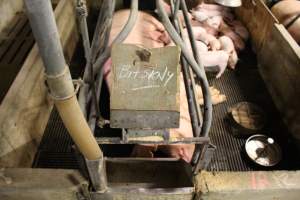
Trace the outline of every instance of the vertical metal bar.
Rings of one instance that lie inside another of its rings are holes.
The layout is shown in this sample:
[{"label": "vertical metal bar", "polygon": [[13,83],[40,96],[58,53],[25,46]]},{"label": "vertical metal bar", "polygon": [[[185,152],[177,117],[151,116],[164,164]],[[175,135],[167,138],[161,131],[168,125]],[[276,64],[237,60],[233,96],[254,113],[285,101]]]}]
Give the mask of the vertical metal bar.
[{"label": "vertical metal bar", "polygon": [[176,18],[180,7],[180,0],[175,0],[174,10],[173,14]]},{"label": "vertical metal bar", "polygon": [[162,22],[164,25],[167,31],[175,43],[180,46],[183,54],[186,59],[191,66],[196,75],[199,77],[204,98],[204,116],[202,130],[202,136],[207,136],[209,132],[211,126],[212,116],[212,103],[209,88],[209,86],[203,66],[201,62],[198,64],[195,60],[188,52],[188,50],[184,43],[173,27],[163,7],[162,0],[156,0],[157,8],[159,16],[160,15]]},{"label": "vertical metal bar", "polygon": [[[92,44],[92,48],[91,46],[88,32],[87,19],[87,10],[86,3],[82,0],[78,0],[77,11],[79,19],[80,29],[80,30],[82,37],[85,55],[86,61],[86,65],[83,78],[84,82],[79,94],[79,103],[83,112],[85,117],[87,117],[87,105],[86,101],[90,87],[91,87],[92,95],[94,102],[98,102],[97,99],[95,88],[94,77],[93,73],[92,62],[93,56],[91,55],[94,50],[94,38]],[[95,107],[97,115],[100,115],[100,112],[99,105],[95,103]]]},{"label": "vertical metal bar", "polygon": [[101,191],[107,187],[106,178],[106,173],[102,166],[104,166],[104,161],[103,154],[92,133],[82,113],[77,100],[71,76],[68,67],[65,62],[62,48],[60,42],[58,31],[56,25],[52,7],[50,0],[25,0],[25,4],[29,20],[46,70],[47,83],[48,83],[51,93],[55,100],[55,104],[64,123],[69,133],[82,154],[90,161],[96,160],[99,164],[99,170],[93,173],[97,180],[98,184],[96,189]]},{"label": "vertical metal bar", "polygon": [[28,18],[29,18],[33,33],[38,44],[40,54],[45,65],[45,70],[46,74],[55,76],[61,74],[65,69],[66,65],[63,52],[61,45],[59,36],[56,25],[54,14],[52,10],[52,6],[50,0],[25,0],[25,4]]},{"label": "vertical metal bar", "polygon": [[[131,8],[129,17],[127,22],[121,31],[117,36],[112,43],[112,44],[119,43],[123,42],[131,31],[134,26],[138,16],[138,0],[132,0],[131,4]],[[94,70],[97,74],[98,73],[104,63],[110,56],[110,51],[111,49],[109,48],[98,57],[94,64]]]},{"label": "vertical metal bar", "polygon": [[[180,0],[185,22],[187,29],[194,57],[195,57],[196,61],[199,65],[202,65],[198,51],[195,43],[195,39],[190,21],[189,21],[187,13],[188,13],[187,7],[185,2],[184,0]],[[192,158],[192,162],[193,164],[197,164],[197,167],[200,161],[200,157],[206,149],[207,148],[203,148],[202,145],[195,144],[195,150]],[[208,136],[208,132],[204,133],[202,132],[201,136],[207,137]],[[197,112],[200,112],[199,103],[196,104],[198,104],[196,108],[197,108]],[[193,89],[195,89],[195,83],[193,79],[192,84]],[[200,132],[199,135],[197,136],[200,136]],[[204,93],[203,94],[204,96]],[[200,121],[200,118],[199,119]]]},{"label": "vertical metal bar", "polygon": [[76,9],[79,23],[80,28],[80,32],[82,36],[84,51],[86,60],[87,62],[90,58],[90,41],[88,32],[87,19],[87,11],[86,2],[83,1],[85,0],[77,0],[77,5]]},{"label": "vertical metal bar", "polygon": [[[187,13],[188,15],[188,12],[186,4],[184,0],[179,0],[177,1],[181,1],[181,5],[185,22],[185,23],[187,27],[189,37],[190,41],[189,39],[192,48],[193,54],[195,58],[197,63],[201,66],[202,64],[200,59],[199,52],[196,45],[194,36],[190,22]],[[198,114],[199,126],[202,127],[203,120],[200,105],[198,100],[196,97],[196,89],[194,77],[191,71],[191,79],[192,89],[194,93],[194,96],[196,104],[197,114]],[[200,131],[197,135],[199,137],[200,135]],[[205,137],[207,136],[206,134]]]},{"label": "vertical metal bar", "polygon": [[[169,20],[167,15],[165,11],[164,10],[161,0],[156,0],[158,13],[159,14],[166,29],[169,34],[175,43],[181,47],[183,55],[191,66],[196,75],[199,77],[203,94],[204,100],[204,115],[203,124],[201,132],[201,136],[208,136],[209,131],[211,126],[212,118],[212,105],[208,82],[205,73],[203,64],[202,64],[200,59],[196,62],[192,55],[190,55],[186,47],[184,42],[177,33]],[[196,144],[196,148],[193,156],[192,163],[196,163],[199,162],[199,156],[201,152],[201,146]],[[182,14],[187,15],[186,9],[185,11],[184,9]],[[188,19],[187,21],[186,19],[186,24],[190,24]],[[193,34],[191,30],[191,34]],[[185,4],[185,2],[182,3]]]},{"label": "vertical metal bar", "polygon": [[[182,56],[181,55],[181,60],[182,70],[185,88],[188,102],[188,105],[191,122],[193,131],[193,136],[197,138],[197,134],[200,133],[199,121],[197,117],[196,110],[196,104],[195,100],[191,86],[190,73],[191,75],[190,70],[184,57]],[[173,18],[172,16],[174,26],[179,35],[181,32],[182,31],[178,23],[178,19],[177,15],[175,15],[174,1],[172,0],[170,1],[171,5],[171,7]],[[180,2],[179,0],[176,2]]]},{"label": "vertical metal bar", "polygon": [[[138,0],[132,0],[131,5],[131,9],[129,17],[127,22],[121,31],[111,44],[119,43],[123,42],[131,31],[134,26],[138,16]],[[110,54],[111,48],[106,48],[104,52],[98,57],[94,64],[94,70],[97,74],[96,81],[96,86],[97,96],[100,97],[101,93],[102,84],[103,78],[103,72],[102,67],[106,60],[109,58]],[[95,125],[96,119],[93,109],[91,109],[91,113],[89,119],[89,123],[92,127],[94,123]],[[101,123],[98,125],[102,126],[104,122],[98,121]]]}]

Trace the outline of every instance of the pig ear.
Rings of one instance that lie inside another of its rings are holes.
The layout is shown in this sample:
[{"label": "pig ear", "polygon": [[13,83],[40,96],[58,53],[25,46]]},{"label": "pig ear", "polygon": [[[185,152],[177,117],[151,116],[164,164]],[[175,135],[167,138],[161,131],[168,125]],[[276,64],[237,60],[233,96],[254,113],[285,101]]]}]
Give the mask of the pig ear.
[{"label": "pig ear", "polygon": [[153,25],[157,30],[163,32],[161,31],[165,31],[165,29],[163,25],[158,20],[154,19],[150,18],[152,19],[146,19],[146,21],[147,21]]},{"label": "pig ear", "polygon": [[161,39],[162,33],[158,31],[151,31],[147,33],[145,37],[146,37],[150,39],[154,40],[158,42],[163,42]]},{"label": "pig ear", "polygon": [[162,34],[161,32],[161,36],[158,38],[163,42],[165,43],[163,44],[168,44],[172,41],[171,40],[167,32],[165,30]]},{"label": "pig ear", "polygon": [[191,161],[191,155],[189,155],[187,151],[186,152],[185,148],[180,148],[179,153],[181,159],[188,163],[192,162]]}]

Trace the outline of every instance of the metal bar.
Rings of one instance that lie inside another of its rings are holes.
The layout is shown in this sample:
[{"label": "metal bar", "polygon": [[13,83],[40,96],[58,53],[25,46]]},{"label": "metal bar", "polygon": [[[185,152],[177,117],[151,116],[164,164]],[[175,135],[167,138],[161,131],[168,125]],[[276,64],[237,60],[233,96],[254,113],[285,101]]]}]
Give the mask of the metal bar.
[{"label": "metal bar", "polygon": [[92,182],[93,189],[99,193],[103,193],[107,191],[108,187],[107,186],[107,180],[106,171],[105,160],[101,159],[95,160],[89,160],[85,159],[85,161],[88,171],[91,182]]},{"label": "metal bar", "polygon": [[126,163],[134,162],[145,161],[160,161],[175,162],[180,161],[180,158],[169,158],[171,157],[163,158],[160,157],[156,158],[150,158],[144,157],[146,158],[138,157],[110,157],[106,157],[105,160],[108,161],[113,161],[122,162],[126,161]]},{"label": "metal bar", "polygon": [[149,141],[143,140],[133,139],[127,138],[127,140],[122,140],[121,138],[117,137],[96,137],[98,144],[155,144],[162,145],[181,144],[209,144],[210,140],[208,137],[203,137],[183,138],[176,138],[168,140],[163,140],[163,137],[161,141],[147,140]]},{"label": "metal bar", "polygon": [[[88,32],[87,19],[86,21],[87,15],[87,11],[86,2],[83,2],[83,0],[78,0],[77,5],[77,12],[79,20],[80,28],[80,32],[82,36],[83,43],[85,56],[86,60],[86,65],[83,78],[84,82],[82,89],[80,92],[81,94],[78,96],[80,97],[79,101],[81,108],[83,111],[85,118],[87,115],[86,110],[85,105],[86,107],[86,103],[84,101],[85,98],[82,98],[83,95],[87,95],[87,91],[89,87],[90,84],[92,92],[92,93],[94,100],[94,102],[97,102],[97,98],[95,90],[95,85],[93,79],[94,79],[92,66],[91,64],[92,60],[91,53],[93,49],[91,49],[90,41]],[[99,107],[97,104],[95,105],[97,114],[99,115],[100,111]]]},{"label": "metal bar", "polygon": [[175,4],[173,13],[174,17],[178,17],[177,16],[180,6],[180,0],[175,0]]},{"label": "metal bar", "polygon": [[[195,38],[193,32],[192,27],[188,18],[187,14],[188,12],[186,4],[184,0],[180,0],[185,22],[187,29],[189,38],[193,53],[194,58],[195,56],[196,62],[200,65],[202,65],[200,58],[199,53],[196,46],[195,42]],[[206,151],[206,148],[204,148],[200,145],[196,144],[192,159],[192,163],[198,165],[200,161],[200,155],[204,153],[203,151]],[[198,102],[197,101],[196,96],[194,95],[198,116],[199,124],[201,119],[202,119],[200,113],[200,106]],[[195,95],[195,86],[194,78],[191,74],[191,79],[193,91]],[[196,136],[208,136],[208,131],[206,135],[202,135],[200,132],[196,134],[198,135]],[[204,92],[203,95],[205,98]]]},{"label": "metal bar", "polygon": [[[132,0],[131,5],[131,9],[129,17],[127,22],[121,31],[117,36],[112,43],[112,44],[119,43],[123,42],[126,38],[134,26],[138,16],[138,0]],[[94,64],[94,70],[95,72],[99,72],[99,71],[106,60],[110,57],[110,53],[111,49],[109,48],[98,57]]]},{"label": "metal bar", "polygon": [[40,0],[35,1],[33,0],[25,0],[25,5],[27,9],[27,15],[29,19],[32,29],[33,33],[38,44],[40,54],[45,65],[45,72],[50,75],[55,76],[63,73],[66,65],[63,52],[61,45],[59,36],[56,25],[51,3],[49,0],[44,1]]},{"label": "metal bar", "polygon": [[100,159],[103,155],[85,120],[78,104],[69,68],[66,64],[63,53],[52,7],[50,0],[25,0],[25,5],[30,24],[40,52],[46,71],[46,76],[51,95],[55,101],[55,104],[64,123],[69,133],[83,155],[88,159]]},{"label": "metal bar", "polygon": [[[189,111],[191,119],[194,137],[199,137],[200,133],[200,128],[202,124],[203,120],[201,111],[200,106],[197,99],[196,98],[195,83],[192,71],[190,71],[190,69],[187,65],[185,58],[182,58],[181,61],[182,65],[186,91],[187,93],[188,100],[189,106]],[[194,57],[196,57],[197,61],[198,65],[199,63],[199,58],[197,49],[195,44],[194,37],[193,33],[192,32],[190,24],[187,17],[187,9],[185,5],[182,5],[185,19],[185,23],[186,22],[188,21],[189,25],[189,37],[193,52]],[[199,155],[204,152],[201,151],[207,149],[203,149],[201,144],[196,144],[192,159],[192,164],[199,166],[200,159]],[[177,16],[173,16],[173,21],[175,29],[176,28],[178,33],[182,32],[182,27],[177,24],[178,20]],[[171,1],[171,9],[172,7],[173,1]],[[195,112],[195,110],[197,112],[197,116]],[[196,171],[199,168],[195,168]],[[192,47],[194,46],[195,48]]]},{"label": "metal bar", "polygon": [[196,75],[199,77],[204,98],[204,115],[203,124],[201,132],[203,136],[207,136],[209,132],[211,126],[212,118],[212,103],[209,88],[209,86],[203,66],[201,62],[198,64],[195,60],[191,55],[189,55],[187,48],[182,40],[175,30],[170,21],[163,7],[162,2],[161,0],[156,0],[157,7],[158,13],[167,31],[175,43],[180,46],[183,54],[186,59],[191,66]]},{"label": "metal bar", "polygon": [[80,27],[80,32],[82,36],[84,51],[85,56],[87,63],[90,58],[90,41],[88,32],[87,19],[87,8],[85,2],[82,1],[84,0],[77,0],[77,5],[76,9],[79,23]]},{"label": "metal bar", "polygon": [[[196,104],[195,100],[191,86],[190,74],[190,70],[184,57],[182,55],[181,58],[181,62],[182,70],[184,81],[185,88],[188,102],[189,113],[190,115],[193,132],[193,136],[196,137],[197,137],[197,133],[201,132],[200,131],[199,120],[197,119],[196,110]],[[180,36],[182,31],[178,23],[178,19],[177,15],[175,15],[174,1],[172,0],[170,1],[171,5],[171,8],[173,16],[173,18],[172,16],[174,27]],[[179,0],[176,2],[181,2]],[[179,3],[178,4],[179,7]]]},{"label": "metal bar", "polygon": [[[185,23],[187,27],[189,37],[190,41],[189,39],[192,49],[194,58],[195,58],[197,63],[201,66],[202,64],[200,59],[199,52],[195,43],[195,39],[191,25],[187,14],[188,12],[188,10],[186,4],[184,0],[181,0],[181,5],[185,22]],[[193,91],[194,99],[194,100],[196,104],[196,109],[200,127],[202,126],[203,120],[200,105],[197,98],[196,97],[196,90],[194,77],[192,73],[193,72],[189,72],[192,74],[190,75],[191,81],[191,86]],[[200,132],[196,135],[199,136],[200,136]]]},{"label": "metal bar", "polygon": [[26,0],[25,4],[28,16],[32,29],[34,35],[38,45],[46,71],[47,82],[52,96],[55,101],[55,104],[64,123],[69,133],[77,146],[86,159],[86,163],[93,163],[96,159],[98,166],[97,171],[91,167],[88,169],[93,171],[91,180],[96,190],[101,192],[107,187],[105,165],[103,154],[92,133],[87,123],[78,103],[71,76],[68,66],[66,65],[53,12],[51,1],[41,0]]},{"label": "metal bar", "polygon": [[199,121],[197,116],[196,107],[197,107],[194,96],[193,91],[191,87],[190,72],[189,65],[188,67],[186,60],[182,56],[181,61],[181,62],[183,70],[185,86],[188,99],[189,106],[189,111],[193,129],[193,133],[194,137],[200,136],[199,135],[200,130]]},{"label": "metal bar", "polygon": [[[86,118],[88,118],[87,113],[87,107],[91,96],[94,102],[93,109],[96,109],[96,115],[101,116],[100,110],[99,108],[98,101],[94,79],[93,63],[96,59],[96,57],[99,52],[101,47],[106,47],[108,42],[108,36],[110,31],[113,12],[115,5],[115,0],[110,1],[104,1],[102,2],[97,21],[97,23],[92,42],[90,49],[90,54],[87,59],[86,65],[83,78],[85,82],[81,88],[79,94],[79,103],[84,114]],[[93,93],[90,96],[89,93]]]},{"label": "metal bar", "polygon": [[[120,43],[124,41],[134,26],[138,16],[138,0],[132,0],[131,5],[131,9],[129,17],[127,22],[121,31],[111,44]],[[102,67],[106,60],[109,58],[110,54],[111,48],[106,48],[104,52],[98,57],[94,64],[94,69],[92,70],[97,73],[96,82],[96,88],[97,96],[100,97],[101,93],[102,84],[103,78],[103,72]],[[92,125],[96,123],[96,116],[93,108],[91,110],[89,118],[89,122],[90,126],[94,126]],[[101,126],[105,123],[103,121],[99,121],[99,125]]]},{"label": "metal bar", "polygon": [[195,175],[199,173],[200,170],[207,169],[210,163],[215,151],[216,147],[210,144],[205,144],[207,145],[203,145],[199,148],[201,148],[199,159],[196,164],[193,168],[193,172]]}]

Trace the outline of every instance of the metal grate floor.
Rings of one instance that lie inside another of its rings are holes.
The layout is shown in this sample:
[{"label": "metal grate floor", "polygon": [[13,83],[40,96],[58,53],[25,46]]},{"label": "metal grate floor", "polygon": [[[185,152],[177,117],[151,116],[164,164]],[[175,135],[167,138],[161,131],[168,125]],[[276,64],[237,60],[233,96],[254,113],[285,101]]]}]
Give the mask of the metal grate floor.
[{"label": "metal grate floor", "polygon": [[[217,79],[210,79],[210,85],[214,86],[227,96],[227,101],[221,104],[214,106],[212,128],[210,132],[212,143],[216,145],[217,149],[208,170],[213,171],[239,171],[266,170],[253,165],[244,157],[243,148],[246,138],[235,138],[231,133],[231,128],[229,124],[226,120],[227,110],[236,103],[243,101],[249,101],[255,103],[264,109],[268,116],[268,123],[263,133],[271,136],[279,142],[283,150],[284,160],[275,168],[269,168],[268,170],[283,170],[300,169],[300,164],[299,159],[295,159],[297,157],[294,149],[288,138],[286,128],[283,124],[270,97],[258,72],[255,55],[250,52],[243,52],[240,56],[239,63],[236,70],[227,70],[221,78]],[[78,164],[76,160],[75,154],[72,149],[72,141],[63,125],[55,108],[52,113],[38,151],[33,167],[58,168],[78,168]],[[118,148],[116,145],[114,148]]]},{"label": "metal grate floor", "polygon": [[268,170],[283,170],[300,169],[300,162],[296,155],[294,146],[287,136],[288,132],[280,117],[260,75],[257,66],[255,55],[250,51],[245,51],[240,55],[240,59],[237,68],[233,71],[228,69],[220,79],[210,79],[209,84],[221,90],[219,91],[227,96],[227,101],[221,104],[214,106],[212,127],[210,133],[211,142],[216,145],[217,149],[209,168],[210,171],[240,171],[261,170],[265,170],[267,169],[256,166],[249,162],[243,150],[247,138],[238,138],[233,136],[230,124],[227,120],[228,109],[237,103],[243,101],[248,101],[256,104],[266,112],[267,116],[267,124],[265,129],[256,134],[265,134],[276,139],[282,148],[283,152],[283,159],[280,164],[273,168],[268,168]]},{"label": "metal grate floor", "polygon": [[[66,129],[55,107],[51,114],[47,125],[34,160],[32,167],[35,168],[54,168],[71,169],[75,169],[79,168],[73,147],[73,142]],[[70,71],[73,78],[78,78],[82,72],[82,68],[85,64],[84,62],[82,42],[79,42],[70,64]]]},{"label": "metal grate floor", "polygon": [[0,103],[4,98],[14,80],[22,66],[25,59],[28,54],[32,48],[34,43],[34,39],[32,33],[28,20],[25,13],[21,12],[16,14],[9,26],[4,29],[1,33],[0,38],[0,73],[1,77],[0,82]]}]

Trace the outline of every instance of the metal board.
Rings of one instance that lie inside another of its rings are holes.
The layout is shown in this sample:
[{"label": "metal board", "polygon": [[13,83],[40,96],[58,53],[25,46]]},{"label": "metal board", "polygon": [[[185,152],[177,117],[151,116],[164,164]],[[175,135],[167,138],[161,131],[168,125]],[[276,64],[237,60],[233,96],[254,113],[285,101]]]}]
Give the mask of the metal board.
[{"label": "metal board", "polygon": [[112,72],[113,76],[110,105],[111,115],[111,127],[120,128],[174,128],[179,127],[179,76],[180,72],[179,63],[179,59],[180,51],[178,47],[167,47],[150,49],[146,49],[135,45],[127,44],[118,44],[113,46],[112,51],[112,64],[113,62]]}]

